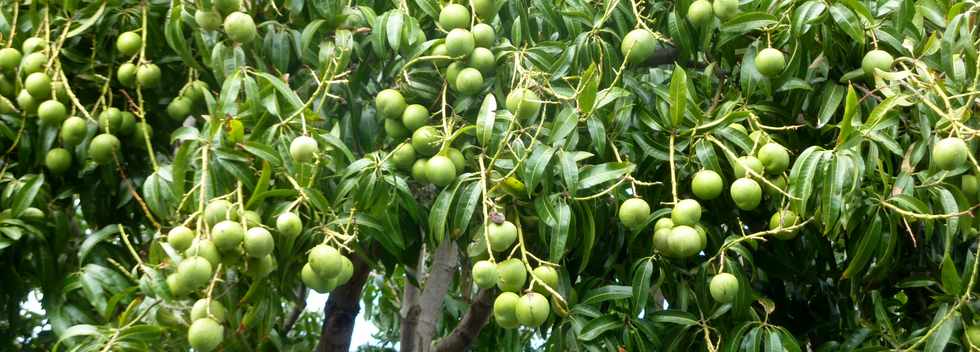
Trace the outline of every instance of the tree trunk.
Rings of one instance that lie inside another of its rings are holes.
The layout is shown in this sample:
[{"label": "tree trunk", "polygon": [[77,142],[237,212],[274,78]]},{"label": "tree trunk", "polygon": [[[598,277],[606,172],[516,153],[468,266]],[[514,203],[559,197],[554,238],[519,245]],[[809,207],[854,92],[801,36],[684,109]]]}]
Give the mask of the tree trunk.
[{"label": "tree trunk", "polygon": [[354,270],[353,276],[348,283],[333,290],[330,294],[324,308],[324,320],[318,345],[316,349],[317,352],[348,352],[350,348],[351,338],[354,327],[354,321],[360,310],[359,303],[364,285],[370,273],[370,267],[357,255],[350,257]]},{"label": "tree trunk", "polygon": [[418,288],[412,284],[406,278],[403,292],[402,305],[400,312],[401,319],[400,332],[400,351],[412,352],[415,348],[415,344],[414,333],[417,326],[419,313],[420,309],[417,303],[418,299]]},{"label": "tree trunk", "polygon": [[452,332],[438,343],[435,349],[436,352],[454,352],[467,350],[471,344],[475,341],[483,327],[488,323],[492,310],[492,303],[494,296],[491,289],[481,289],[465,314]]},{"label": "tree trunk", "polygon": [[457,244],[453,241],[448,239],[443,241],[434,252],[430,272],[425,283],[425,287],[419,299],[419,316],[414,339],[415,351],[428,352],[433,350],[431,343],[436,329],[437,324],[442,312],[442,305],[456,270],[458,255]]}]

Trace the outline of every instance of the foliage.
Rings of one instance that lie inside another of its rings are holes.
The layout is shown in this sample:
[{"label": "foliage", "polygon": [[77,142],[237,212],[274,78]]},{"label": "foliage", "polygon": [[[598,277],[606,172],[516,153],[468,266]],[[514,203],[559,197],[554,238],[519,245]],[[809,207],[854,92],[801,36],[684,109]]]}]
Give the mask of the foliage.
[{"label": "foliage", "polygon": [[[335,292],[363,284],[364,315],[380,329],[376,351],[420,337],[419,351],[446,345],[457,328],[473,332],[472,350],[887,350],[970,350],[965,328],[974,326],[978,231],[977,148],[980,71],[977,2],[935,0],[739,1],[731,11],[725,0],[676,2],[472,0],[470,22],[441,18],[445,3],[434,0],[397,1],[199,0],[44,1],[15,0],[0,8],[0,42],[20,55],[8,67],[0,50],[0,257],[4,265],[0,349],[72,350],[187,350],[191,308],[199,298],[228,307],[219,350],[310,350],[340,336],[320,335],[332,317],[303,313],[308,288]],[[546,321],[535,328],[542,304],[509,309],[519,322],[486,308],[502,291],[492,285],[477,287],[469,271],[485,259],[500,273],[524,270],[525,283],[503,289],[548,297]],[[691,179],[703,169],[716,172],[724,182],[719,196],[692,190]],[[267,256],[252,230],[224,239],[215,222],[240,230],[264,228],[274,237],[274,251]],[[207,281],[195,282],[181,265],[196,255],[208,259]],[[723,271],[737,278],[734,297],[716,292],[711,279]],[[42,293],[43,318],[20,309],[30,293]],[[299,215],[303,230],[293,235],[278,219],[288,211]],[[488,24],[494,33],[467,42],[458,26],[478,32],[476,24]],[[181,225],[193,230],[194,245],[188,250],[171,230]],[[416,103],[426,112],[408,123],[401,112]],[[463,325],[468,313],[491,323],[474,327]],[[633,206],[620,215],[620,205],[641,198],[649,208]],[[213,259],[201,246],[207,238],[219,245]],[[516,236],[497,228],[514,225]]]}]

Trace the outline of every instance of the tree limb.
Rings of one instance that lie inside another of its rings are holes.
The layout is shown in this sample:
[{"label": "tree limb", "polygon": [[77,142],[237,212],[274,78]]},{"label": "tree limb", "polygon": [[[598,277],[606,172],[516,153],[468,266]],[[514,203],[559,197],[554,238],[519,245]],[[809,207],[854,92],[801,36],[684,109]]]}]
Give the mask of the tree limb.
[{"label": "tree limb", "polygon": [[645,63],[649,66],[656,66],[673,64],[677,59],[679,55],[679,49],[668,45],[666,45],[655,50],[653,54]]},{"label": "tree limb", "polygon": [[296,322],[306,307],[306,301],[308,289],[303,285],[301,285],[300,288],[299,296],[292,310],[287,318],[284,322],[281,331],[280,335],[285,336],[289,333]]},{"label": "tree limb", "polygon": [[414,351],[415,347],[414,333],[417,326],[420,309],[418,303],[418,288],[407,279],[410,274],[406,267],[406,276],[400,313],[401,318],[400,333],[400,351]]},{"label": "tree limb", "polygon": [[456,268],[458,256],[456,242],[447,239],[443,241],[433,254],[431,268],[422,293],[419,300],[419,320],[415,335],[415,346],[417,351],[427,352],[432,350],[431,344],[438,320],[441,315],[443,302],[448,291]]},{"label": "tree limb", "polygon": [[458,324],[449,335],[442,339],[437,345],[435,349],[436,352],[446,352],[465,351],[476,339],[479,335],[482,328],[488,323],[492,310],[492,306],[493,294],[491,289],[481,289],[467,311]]},{"label": "tree limb", "polygon": [[317,352],[345,352],[349,351],[355,319],[360,310],[359,303],[364,285],[370,273],[370,266],[360,257],[355,255],[350,258],[352,262],[354,270],[353,276],[348,283],[333,290],[330,294],[324,308],[324,320],[318,345],[316,349]]}]

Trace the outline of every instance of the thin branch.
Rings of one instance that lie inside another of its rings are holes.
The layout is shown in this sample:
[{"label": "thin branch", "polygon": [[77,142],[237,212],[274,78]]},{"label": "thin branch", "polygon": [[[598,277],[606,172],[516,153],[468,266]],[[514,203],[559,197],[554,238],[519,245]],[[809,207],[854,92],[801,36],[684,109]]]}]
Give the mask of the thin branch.
[{"label": "thin branch", "polygon": [[286,320],[284,321],[283,326],[280,333],[281,336],[287,336],[305,309],[307,304],[306,299],[308,291],[306,287],[301,285],[299,292],[299,296],[294,306]]},{"label": "thin branch", "polygon": [[492,310],[493,293],[491,289],[481,289],[467,311],[458,324],[449,335],[439,341],[435,348],[435,352],[447,352],[466,351],[479,335],[482,328],[488,323]]}]

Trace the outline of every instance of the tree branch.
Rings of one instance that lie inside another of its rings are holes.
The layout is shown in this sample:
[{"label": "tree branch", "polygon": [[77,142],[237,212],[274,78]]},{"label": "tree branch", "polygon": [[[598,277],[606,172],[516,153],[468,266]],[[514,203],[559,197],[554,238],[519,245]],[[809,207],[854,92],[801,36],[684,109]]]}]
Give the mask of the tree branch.
[{"label": "tree branch", "polygon": [[349,351],[355,319],[360,310],[359,303],[364,285],[370,272],[368,264],[358,256],[354,255],[350,258],[354,268],[353,276],[348,283],[333,290],[330,294],[324,308],[324,320],[318,345],[316,349],[317,352],[345,352]]},{"label": "tree branch", "polygon": [[446,352],[465,351],[476,339],[479,335],[483,327],[488,323],[490,315],[492,311],[492,304],[493,296],[492,289],[481,289],[467,311],[458,324],[449,335],[442,339],[437,345],[435,349],[436,352]]},{"label": "tree branch", "polygon": [[406,276],[400,313],[401,318],[400,333],[400,351],[405,351],[409,352],[414,351],[415,347],[414,332],[417,327],[419,313],[420,311],[418,303],[418,288],[407,279],[410,274],[406,267]]},{"label": "tree branch", "polygon": [[653,54],[645,63],[646,65],[651,66],[656,66],[674,64],[674,63],[679,55],[679,50],[672,46],[666,45],[655,50]]},{"label": "tree branch", "polygon": [[301,285],[300,288],[299,296],[292,310],[287,318],[284,322],[281,331],[280,335],[285,336],[289,333],[296,322],[306,307],[306,301],[308,289],[303,285]]},{"label": "tree branch", "polygon": [[453,240],[445,239],[433,254],[431,269],[425,284],[425,288],[419,299],[419,319],[415,339],[416,351],[428,352],[432,350],[431,344],[438,320],[441,315],[443,302],[448,291],[457,263],[457,245]]}]

